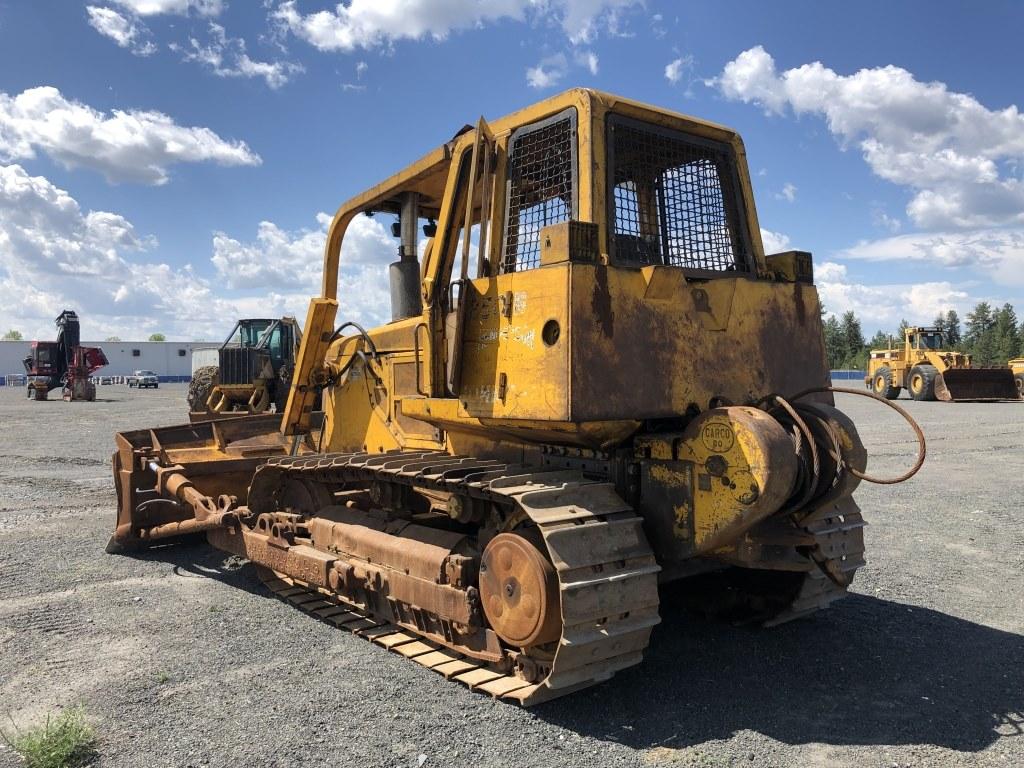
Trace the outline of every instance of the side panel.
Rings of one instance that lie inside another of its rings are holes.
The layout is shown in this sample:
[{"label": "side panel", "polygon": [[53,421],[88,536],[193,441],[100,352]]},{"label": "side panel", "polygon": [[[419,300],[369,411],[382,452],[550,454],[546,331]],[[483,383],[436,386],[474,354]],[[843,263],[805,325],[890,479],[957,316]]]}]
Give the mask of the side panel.
[{"label": "side panel", "polygon": [[355,361],[335,386],[324,389],[324,409],[327,414],[324,447],[326,451],[360,451],[381,452],[398,448],[409,449],[421,448],[438,449],[444,446],[442,433],[432,425],[406,414],[407,404],[423,398],[416,392],[416,360],[412,352],[383,353],[379,367],[370,368],[361,361]]},{"label": "side panel", "polygon": [[724,278],[703,282],[686,282],[681,270],[663,266],[635,269],[577,264],[572,266],[571,421],[580,422],[628,418],[662,418],[680,415],[692,404],[705,410],[713,397],[725,398],[735,404],[749,403],[771,392],[792,396],[800,390],[829,384],[817,293],[813,285]]},{"label": "side panel", "polygon": [[503,274],[494,278],[475,280],[467,294],[467,315],[464,339],[462,381],[460,401],[464,415],[480,418],[530,419],[564,421],[569,415],[568,324],[569,264],[564,264],[537,269]]}]

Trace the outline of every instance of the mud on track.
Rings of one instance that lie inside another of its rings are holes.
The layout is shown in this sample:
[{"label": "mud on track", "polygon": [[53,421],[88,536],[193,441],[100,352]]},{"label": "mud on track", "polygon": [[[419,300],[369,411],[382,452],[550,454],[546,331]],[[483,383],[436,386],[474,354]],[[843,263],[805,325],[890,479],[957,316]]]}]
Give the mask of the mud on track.
[{"label": "mud on track", "polygon": [[[528,711],[496,703],[268,597],[251,570],[200,544],[159,549],[135,558],[102,554],[115,516],[109,465],[113,431],[185,420],[185,385],[166,385],[155,391],[101,386],[98,403],[29,402],[20,389],[0,391],[0,716],[26,726],[60,705],[83,702],[100,736],[102,766],[416,766],[425,754],[424,766],[749,766],[1016,766],[1024,760],[1024,404],[902,403],[924,424],[930,457],[917,479],[896,488],[861,487],[857,496],[867,519],[868,566],[859,573],[851,597],[810,620],[763,631],[712,624],[683,612],[673,588],[662,590],[662,624],[656,627],[644,665],[619,673],[611,682]],[[896,475],[912,462],[912,437],[887,410],[848,396],[838,403],[853,416],[872,455],[871,472]],[[0,766],[18,765],[13,753],[0,748]]]}]

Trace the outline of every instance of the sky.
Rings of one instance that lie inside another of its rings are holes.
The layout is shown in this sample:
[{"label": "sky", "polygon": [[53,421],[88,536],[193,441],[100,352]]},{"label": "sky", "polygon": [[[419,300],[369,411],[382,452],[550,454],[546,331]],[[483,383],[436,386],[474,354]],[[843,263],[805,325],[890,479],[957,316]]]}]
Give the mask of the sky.
[{"label": "sky", "polygon": [[[174,340],[221,340],[239,316],[304,316],[310,297],[318,292],[326,227],[338,206],[448,139],[481,115],[493,119],[572,86],[593,87],[728,125],[744,138],[766,251],[798,249],[814,253],[816,282],[828,313],[856,310],[867,334],[895,329],[901,319],[924,324],[951,307],[963,317],[978,300],[1024,308],[1024,51],[1024,2],[666,2],[622,0],[262,0],[0,0],[0,330],[17,329],[28,338],[52,338],[53,320],[64,307],[79,311],[85,339],[141,339],[157,331]],[[359,217],[343,243],[339,318],[373,325],[389,319],[386,268],[398,249],[383,219]]]}]

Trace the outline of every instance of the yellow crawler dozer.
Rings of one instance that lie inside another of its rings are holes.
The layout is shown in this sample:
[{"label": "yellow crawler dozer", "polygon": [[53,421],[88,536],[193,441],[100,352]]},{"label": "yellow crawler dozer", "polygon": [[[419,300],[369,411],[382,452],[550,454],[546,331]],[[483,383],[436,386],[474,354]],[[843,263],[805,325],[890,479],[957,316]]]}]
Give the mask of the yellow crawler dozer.
[{"label": "yellow crawler dozer", "polygon": [[1018,398],[1018,393],[1012,372],[1007,368],[974,368],[969,354],[944,349],[944,339],[940,330],[932,327],[907,327],[904,331],[903,347],[894,346],[891,336],[888,349],[870,351],[865,385],[876,394],[891,400],[898,398],[902,389],[906,389],[913,400],[924,401],[1006,400]]},{"label": "yellow crawler dozer", "polygon": [[[834,408],[810,253],[764,255],[743,145],[728,128],[595,91],[572,90],[491,123],[480,122],[338,209],[327,237],[321,295],[312,299],[284,413],[120,433],[113,461],[119,508],[108,552],[123,552],[193,533],[255,564],[268,588],[310,613],[476,689],[526,706],[583,688],[639,662],[659,615],[659,582],[700,577],[693,593],[768,624],[804,616],[843,596],[864,560],[863,518],[851,494],[864,476],[866,453],[849,418]],[[390,266],[392,322],[370,330],[336,318],[347,297],[337,295],[339,263],[350,223],[361,214],[398,216],[399,258]],[[323,423],[312,420],[317,395],[323,396]]]}]

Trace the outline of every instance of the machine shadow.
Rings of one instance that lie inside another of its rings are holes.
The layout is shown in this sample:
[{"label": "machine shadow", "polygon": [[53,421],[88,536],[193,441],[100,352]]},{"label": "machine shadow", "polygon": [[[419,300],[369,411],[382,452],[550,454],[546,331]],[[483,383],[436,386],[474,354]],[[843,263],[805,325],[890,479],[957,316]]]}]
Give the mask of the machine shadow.
[{"label": "machine shadow", "polygon": [[[618,673],[610,682],[528,710],[530,715],[581,734],[638,748],[658,746],[680,748],[730,736],[747,728],[788,744],[877,745],[929,744],[970,752],[982,750],[1001,736],[1024,737],[1024,637],[925,608],[854,594],[814,617],[771,629],[737,627],[696,616],[685,609],[678,585],[662,587],[661,624],[656,627],[642,665]],[[249,593],[277,600],[260,582],[251,564],[242,565],[198,536],[126,555],[170,564],[181,578],[212,578]]]},{"label": "machine shadow", "polygon": [[1001,736],[1024,737],[1024,637],[927,609],[855,594],[815,617],[772,629],[731,627],[687,614],[676,594],[663,587],[662,624],[656,628],[642,665],[617,674],[611,682],[531,710],[544,720],[586,735],[640,748],[662,746],[679,748],[729,736],[746,728],[788,744],[877,745],[932,744],[962,751],[980,751]]},{"label": "machine shadow", "polygon": [[140,551],[127,551],[122,555],[140,560],[162,562],[173,566],[175,576],[186,578],[214,579],[230,586],[258,596],[276,599],[262,584],[251,564],[210,546],[202,533],[175,539],[168,539],[166,544],[158,545]]}]

